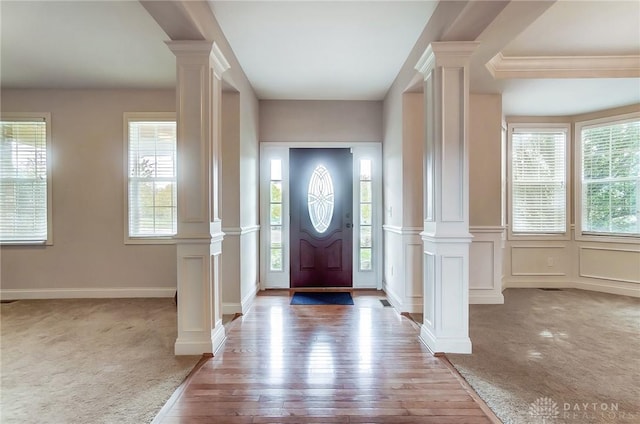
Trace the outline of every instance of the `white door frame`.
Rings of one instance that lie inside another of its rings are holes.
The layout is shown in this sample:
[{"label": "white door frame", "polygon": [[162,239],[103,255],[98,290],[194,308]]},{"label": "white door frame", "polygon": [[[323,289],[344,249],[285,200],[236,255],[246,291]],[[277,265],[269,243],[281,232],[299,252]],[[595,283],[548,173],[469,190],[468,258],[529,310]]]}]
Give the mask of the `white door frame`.
[{"label": "white door frame", "polygon": [[[353,261],[353,288],[361,288],[382,289],[383,249],[382,229],[383,217],[382,180],[382,144],[378,142],[326,142],[322,143],[308,142],[260,142],[260,149],[260,289],[290,288],[289,239],[289,176],[288,152],[290,148],[350,148],[353,154],[353,222],[354,226]],[[370,159],[372,164],[372,270],[362,272],[359,265],[360,225],[360,177],[359,167],[361,159]],[[272,159],[280,159],[282,164],[282,270],[271,270],[270,263],[271,241],[270,208],[270,165]]]}]

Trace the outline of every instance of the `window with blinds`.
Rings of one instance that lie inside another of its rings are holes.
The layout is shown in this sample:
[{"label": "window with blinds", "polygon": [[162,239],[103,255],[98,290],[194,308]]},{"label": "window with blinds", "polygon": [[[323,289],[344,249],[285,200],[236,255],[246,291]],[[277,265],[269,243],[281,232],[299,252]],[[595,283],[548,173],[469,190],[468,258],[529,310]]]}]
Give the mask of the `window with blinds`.
[{"label": "window with blinds", "polygon": [[38,118],[0,119],[1,136],[0,145],[0,241],[11,243],[44,243],[50,239],[49,218],[50,209],[49,202],[48,142],[47,117],[36,117]]},{"label": "window with blinds", "polygon": [[142,119],[138,120],[130,117],[128,121],[128,237],[135,238],[169,237],[176,234],[177,230],[176,155],[176,121]]},{"label": "window with blinds", "polygon": [[640,236],[640,119],[631,120],[612,122],[585,127],[581,129],[581,217],[582,232],[589,234],[624,235]]},{"label": "window with blinds", "polygon": [[511,231],[515,234],[565,234],[567,229],[567,159],[566,155],[567,133],[566,129],[552,128],[538,128],[530,129],[516,127],[511,129]]}]

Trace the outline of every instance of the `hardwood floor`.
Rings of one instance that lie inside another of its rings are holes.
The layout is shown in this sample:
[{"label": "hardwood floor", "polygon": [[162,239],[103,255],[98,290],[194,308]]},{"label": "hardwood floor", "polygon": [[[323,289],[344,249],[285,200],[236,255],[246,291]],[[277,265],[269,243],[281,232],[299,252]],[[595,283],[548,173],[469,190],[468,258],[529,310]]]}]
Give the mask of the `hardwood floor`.
[{"label": "hardwood floor", "polygon": [[154,422],[163,424],[240,423],[466,423],[470,424],[499,422],[487,408],[442,359],[434,357],[418,340],[418,328],[410,320],[397,314],[392,308],[382,306],[378,292],[354,292],[355,306],[289,306],[289,291],[259,295],[249,313],[229,325],[226,344],[216,356],[205,361],[189,378],[163,409]]}]

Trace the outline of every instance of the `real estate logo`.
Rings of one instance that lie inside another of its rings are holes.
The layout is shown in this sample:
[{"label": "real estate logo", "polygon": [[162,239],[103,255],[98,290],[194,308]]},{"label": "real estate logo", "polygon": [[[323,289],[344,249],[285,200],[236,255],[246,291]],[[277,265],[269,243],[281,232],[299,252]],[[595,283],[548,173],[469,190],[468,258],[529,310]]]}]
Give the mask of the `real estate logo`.
[{"label": "real estate logo", "polygon": [[560,412],[557,403],[550,398],[546,397],[541,397],[534,402],[530,404],[529,409],[529,415],[535,419],[535,423],[545,424],[549,424],[553,422],[560,414]]}]

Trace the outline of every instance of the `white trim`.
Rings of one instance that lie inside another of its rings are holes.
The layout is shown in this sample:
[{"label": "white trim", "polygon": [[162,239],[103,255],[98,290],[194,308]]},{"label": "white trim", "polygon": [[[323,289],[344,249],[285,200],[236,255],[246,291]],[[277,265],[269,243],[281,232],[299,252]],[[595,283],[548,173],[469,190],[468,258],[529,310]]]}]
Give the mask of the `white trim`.
[{"label": "white trim", "polygon": [[260,225],[250,225],[252,226],[232,227],[225,227],[221,229],[223,233],[228,236],[240,236],[260,231]]},{"label": "white trim", "polygon": [[[164,236],[150,236],[140,237],[130,236],[129,229],[129,131],[129,122],[138,122],[142,121],[157,122],[176,122],[176,112],[123,112],[123,152],[124,198],[124,245],[134,245],[138,244],[142,245],[149,244],[153,245],[170,244],[176,244],[174,237],[176,235]],[[177,189],[177,175],[176,177],[176,191]],[[176,221],[177,219],[177,208],[176,210]]]},{"label": "white trim", "polygon": [[640,284],[640,280],[632,280],[620,278],[615,278],[607,276],[601,275],[589,274],[583,273],[582,269],[583,259],[582,251],[585,250],[606,251],[619,252],[628,252],[633,253],[640,254],[640,250],[617,248],[604,247],[594,246],[578,246],[578,253],[577,257],[578,263],[577,269],[578,273],[578,277],[593,279],[604,280],[625,283]]},{"label": "white trim", "polygon": [[[570,205],[572,193],[571,188],[571,174],[570,147],[572,140],[571,123],[525,123],[513,122],[508,124],[507,137],[507,203],[506,201],[508,222],[507,229],[507,240],[570,240],[571,236],[570,228],[571,222]],[[522,131],[530,130],[543,132],[546,130],[565,130],[565,143],[564,147],[565,155],[565,231],[562,233],[515,233],[512,231],[513,219],[513,211],[512,200],[513,196],[512,167],[512,136],[515,130]]]},{"label": "white trim", "polygon": [[640,55],[594,56],[505,56],[500,52],[487,63],[486,67],[495,79],[528,78],[640,78]]},{"label": "white trim", "polygon": [[225,315],[230,315],[238,313],[241,313],[242,309],[242,307],[240,303],[223,303],[222,306],[222,314]]},{"label": "white trim", "polygon": [[610,116],[589,120],[575,122],[574,141],[574,179],[575,201],[574,205],[575,227],[575,233],[574,237],[576,241],[586,241],[607,243],[640,244],[640,237],[632,235],[617,235],[609,234],[583,233],[582,228],[583,202],[582,165],[582,139],[581,135],[583,129],[604,124],[614,124],[626,121],[634,121],[640,119],[640,112],[634,112],[625,114]]},{"label": "white trim", "polygon": [[504,289],[514,288],[515,289],[525,288],[532,289],[554,288],[561,289],[574,289],[599,292],[640,298],[640,287],[633,287],[634,284],[626,283],[614,284],[603,282],[593,282],[579,281],[575,282],[559,281],[541,281],[537,280],[535,281],[506,281]]},{"label": "white trim", "polygon": [[480,289],[472,289],[469,298],[469,304],[504,304],[504,297],[502,293],[498,294],[487,294],[485,295],[477,292]]},{"label": "white trim", "polygon": [[50,112],[0,112],[0,120],[31,121],[41,120],[45,122],[45,137],[47,160],[46,166],[47,182],[47,200],[47,240],[0,241],[0,246],[23,245],[23,246],[32,245],[42,245],[49,246],[53,245],[53,169],[54,153],[52,137],[52,120]]},{"label": "white trim", "polygon": [[472,353],[472,347],[470,338],[439,338],[432,334],[426,326],[422,325],[420,330],[420,334],[419,338],[424,345],[433,353],[455,353],[468,354]]},{"label": "white trim", "polygon": [[[355,218],[359,210],[359,180],[353,179],[354,188],[353,192],[354,212],[353,274],[352,283],[353,288],[382,288],[383,237],[382,236],[383,206],[382,191],[382,144],[378,142],[260,142],[260,222],[265,224],[260,226],[260,285],[263,289],[282,288],[289,288],[290,284],[289,243],[289,165],[288,160],[290,148],[350,148],[353,154],[353,170],[355,174],[357,162],[361,159],[372,158],[372,183],[374,200],[373,205],[372,232],[374,271],[359,271],[357,256],[358,250],[359,224]],[[268,181],[270,180],[269,169],[269,163],[270,159],[280,159],[282,163],[282,181],[283,199],[282,203],[283,229],[282,235],[283,245],[283,271],[270,271],[268,260],[270,230],[268,205],[269,201]]]},{"label": "white trim", "polygon": [[167,298],[174,297],[176,293],[176,287],[130,287],[126,288],[60,288],[38,289],[0,289],[0,299],[5,300],[46,299],[73,299],[96,298]]},{"label": "white trim", "polygon": [[419,236],[424,228],[422,227],[405,227],[386,224],[382,226],[384,232],[387,232],[402,235],[415,235]]},{"label": "white trim", "polygon": [[217,43],[213,42],[210,55],[210,60],[212,61],[213,65],[214,72],[217,78],[221,79],[223,73],[229,69],[230,65],[229,63],[221,51]]},{"label": "white trim", "polygon": [[254,301],[260,288],[260,284],[256,284],[255,286],[241,301],[240,307],[240,311],[242,314],[246,314],[253,304]]}]

